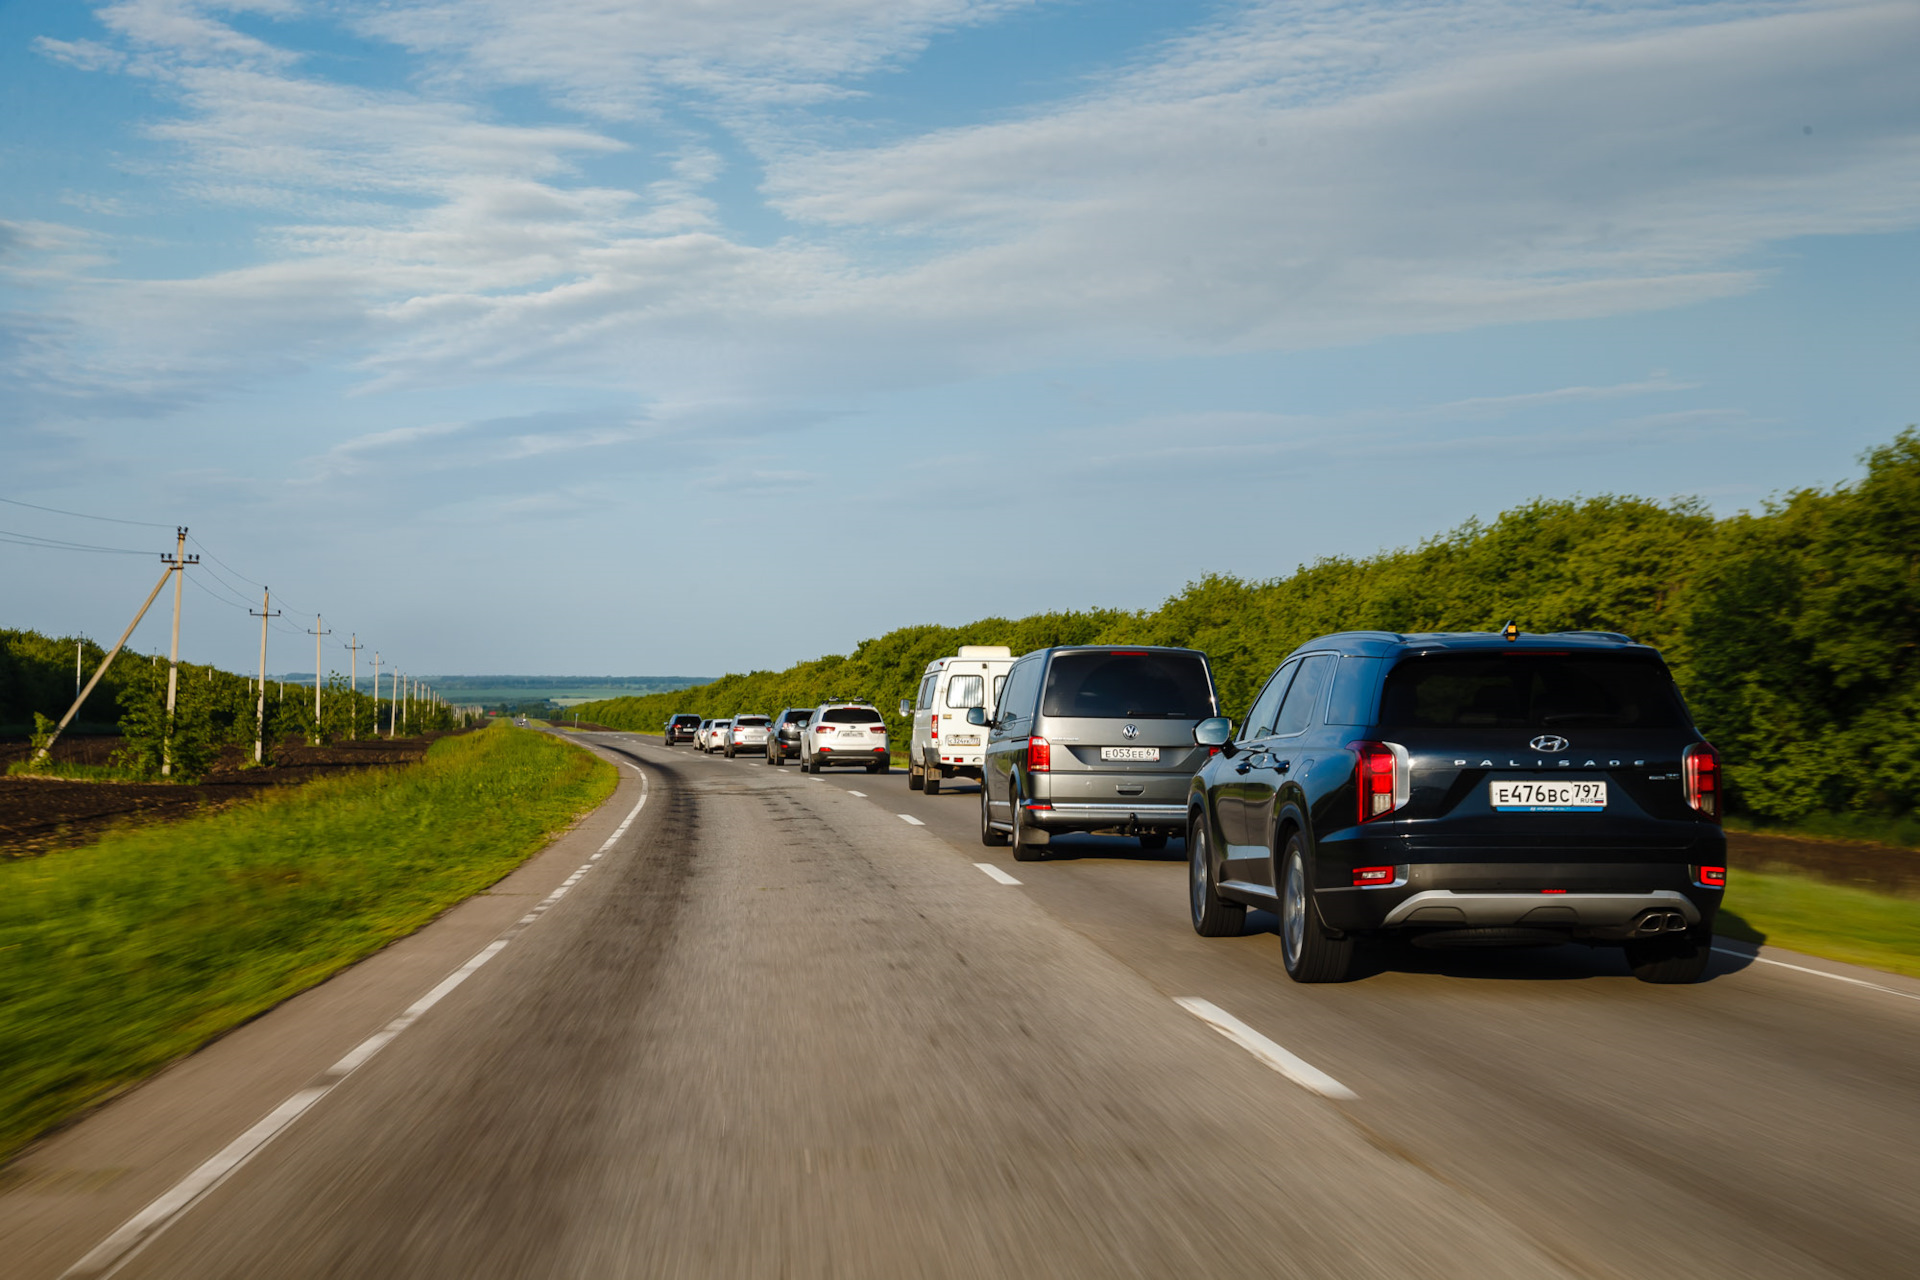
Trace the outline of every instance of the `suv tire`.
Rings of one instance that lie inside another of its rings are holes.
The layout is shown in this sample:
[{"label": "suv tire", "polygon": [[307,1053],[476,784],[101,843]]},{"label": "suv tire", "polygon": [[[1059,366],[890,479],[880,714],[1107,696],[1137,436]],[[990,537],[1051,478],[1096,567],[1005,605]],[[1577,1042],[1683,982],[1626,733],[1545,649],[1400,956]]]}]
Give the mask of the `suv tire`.
[{"label": "suv tire", "polygon": [[986,785],[983,777],[980,793],[980,834],[981,842],[984,846],[998,848],[1006,847],[1010,841],[1008,835],[991,826],[989,819],[990,807]]},{"label": "suv tire", "polygon": [[732,743],[728,743],[723,749],[723,753],[725,758],[730,760],[735,758],[735,748]]},{"label": "suv tire", "polygon": [[1711,932],[1709,926],[1696,926],[1681,937],[1629,941],[1624,948],[1627,961],[1636,978],[1644,982],[1666,985],[1696,983],[1703,976],[1711,957]]},{"label": "suv tire", "polygon": [[819,774],[821,767],[818,758],[814,757],[805,760],[804,767],[807,773],[816,775]]},{"label": "suv tire", "polygon": [[884,769],[888,767],[881,762],[877,760],[867,765],[867,773],[875,775],[882,773]]},{"label": "suv tire", "polygon": [[1280,919],[1283,963],[1290,978],[1301,983],[1320,983],[1344,981],[1350,969],[1354,947],[1352,937],[1332,938],[1325,931],[1305,866],[1304,840],[1297,832],[1289,837],[1282,860]]},{"label": "suv tire", "polygon": [[1207,937],[1233,937],[1242,934],[1246,909],[1245,905],[1224,900],[1215,893],[1210,843],[1206,831],[1205,814],[1195,814],[1190,820],[1187,842],[1188,848],[1190,913],[1195,933]]}]

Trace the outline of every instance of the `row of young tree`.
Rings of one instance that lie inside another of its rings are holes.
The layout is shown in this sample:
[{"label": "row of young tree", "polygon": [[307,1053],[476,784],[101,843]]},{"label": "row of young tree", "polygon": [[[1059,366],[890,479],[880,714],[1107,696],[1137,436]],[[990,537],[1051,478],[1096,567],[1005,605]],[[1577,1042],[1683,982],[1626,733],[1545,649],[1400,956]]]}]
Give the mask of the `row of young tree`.
[{"label": "row of young tree", "polygon": [[1406,548],[1361,559],[1328,558],[1281,578],[1251,582],[1221,575],[1204,576],[1155,610],[1052,613],[1018,619],[988,618],[961,627],[910,626],[864,642],[850,655],[825,657],[780,671],[734,675],[682,692],[607,700],[576,707],[583,720],[655,733],[673,712],[723,716],[856,696],[871,698],[900,733],[894,705],[913,690],[926,663],[965,644],[1007,644],[1017,653],[1061,643],[1144,643],[1191,646],[1209,653],[1227,712],[1238,719],[1265,677],[1291,649],[1317,635],[1358,628],[1407,632],[1493,629],[1514,618],[1524,630],[1600,629],[1622,631],[1663,650],[1704,732],[1723,752],[1735,809],[1775,822],[1846,813],[1901,819],[1920,805],[1920,436],[1912,428],[1864,456],[1865,476],[1850,485],[1795,491],[1754,511],[1718,519],[1696,500],[1662,503],[1627,497],[1536,501]]},{"label": "row of young tree", "polygon": [[[461,713],[434,699],[415,700],[401,710],[389,698],[374,699],[336,672],[322,685],[319,717],[315,716],[312,685],[266,681],[263,721],[256,679],[197,664],[181,662],[171,723],[167,711],[167,660],[122,652],[91,696],[78,719],[96,729],[116,723],[123,740],[115,763],[140,774],[158,776],[170,751],[173,777],[201,777],[228,746],[240,748],[243,759],[250,762],[258,734],[263,764],[271,764],[286,742],[320,744],[392,733],[398,718],[401,732],[414,733],[454,728]],[[81,662],[90,675],[105,654],[92,642],[47,637],[31,631],[0,630],[0,724],[32,725],[31,738],[36,750],[72,701],[75,645],[81,645]]]}]

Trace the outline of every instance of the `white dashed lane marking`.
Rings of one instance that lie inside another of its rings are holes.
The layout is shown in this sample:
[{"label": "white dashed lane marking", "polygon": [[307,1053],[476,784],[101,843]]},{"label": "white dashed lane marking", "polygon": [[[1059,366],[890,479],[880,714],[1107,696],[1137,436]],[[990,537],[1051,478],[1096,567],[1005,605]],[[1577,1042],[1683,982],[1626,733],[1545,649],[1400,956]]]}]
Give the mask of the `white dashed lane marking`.
[{"label": "white dashed lane marking", "polygon": [[921,826],[925,825],[920,819],[908,814],[897,814],[902,820],[912,825]]},{"label": "white dashed lane marking", "polygon": [[992,863],[976,863],[975,866],[991,878],[1004,885],[1016,886],[1023,883]]},{"label": "white dashed lane marking", "polygon": [[1329,1075],[1301,1059],[1209,1001],[1194,997],[1175,997],[1177,1003],[1277,1072],[1299,1085],[1325,1097],[1338,1100],[1355,1100],[1357,1095]]}]

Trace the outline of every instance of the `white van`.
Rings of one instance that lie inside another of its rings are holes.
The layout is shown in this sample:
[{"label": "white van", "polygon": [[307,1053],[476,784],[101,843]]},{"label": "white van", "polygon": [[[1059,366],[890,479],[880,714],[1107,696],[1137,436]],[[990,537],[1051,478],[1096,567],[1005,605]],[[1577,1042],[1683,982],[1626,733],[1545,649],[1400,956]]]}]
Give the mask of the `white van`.
[{"label": "white van", "polygon": [[911,715],[913,722],[909,745],[908,787],[937,795],[942,780],[951,777],[981,778],[984,755],[984,730],[966,723],[966,711],[973,706],[984,706],[990,718],[1014,657],[1007,646],[961,646],[956,655],[935,660],[927,666],[914,699],[902,699],[899,710],[903,717]]}]

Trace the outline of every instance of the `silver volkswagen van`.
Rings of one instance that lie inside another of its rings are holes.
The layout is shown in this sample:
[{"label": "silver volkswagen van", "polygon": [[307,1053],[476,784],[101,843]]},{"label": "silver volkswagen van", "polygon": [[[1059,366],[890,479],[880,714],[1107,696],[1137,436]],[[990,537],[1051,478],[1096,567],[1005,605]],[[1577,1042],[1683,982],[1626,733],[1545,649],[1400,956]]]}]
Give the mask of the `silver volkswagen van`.
[{"label": "silver volkswagen van", "polygon": [[1164,848],[1168,835],[1186,829],[1188,784],[1211,750],[1194,742],[1193,726],[1218,713],[1216,692],[1206,655],[1198,650],[1144,646],[1064,646],[1028,653],[1012,665],[994,712],[974,707],[967,721],[988,728],[981,795],[981,839],[988,846],[1013,846],[1017,860],[1039,860],[1052,834],[1065,831],[1112,832],[1139,837],[1143,848]]}]

